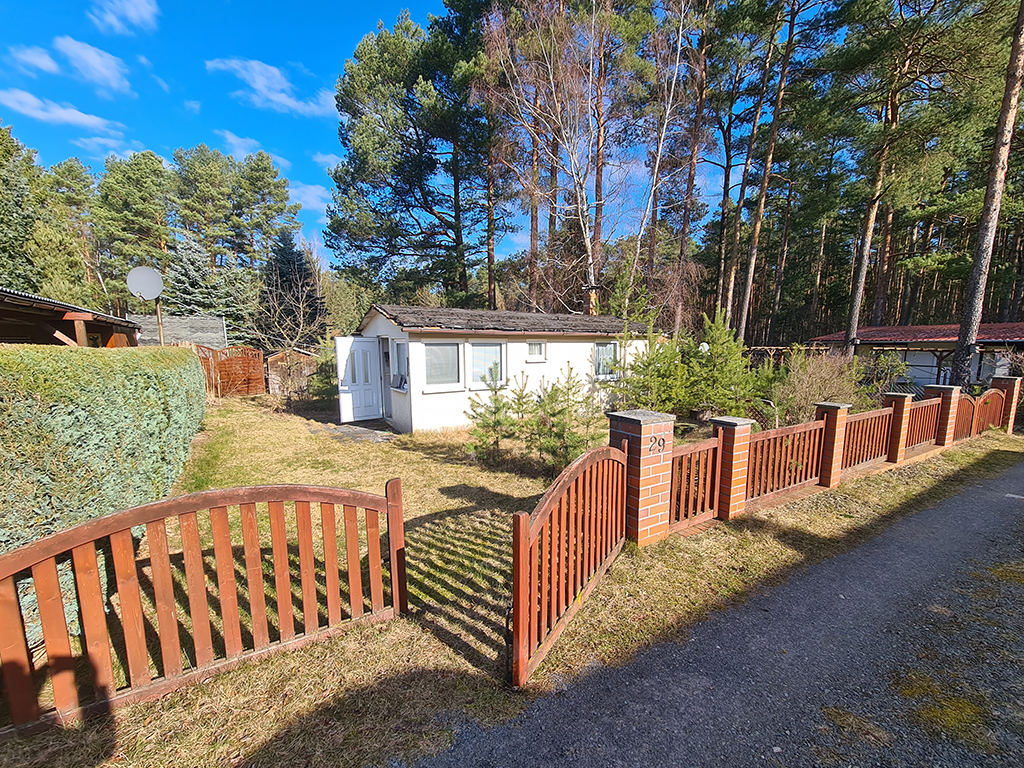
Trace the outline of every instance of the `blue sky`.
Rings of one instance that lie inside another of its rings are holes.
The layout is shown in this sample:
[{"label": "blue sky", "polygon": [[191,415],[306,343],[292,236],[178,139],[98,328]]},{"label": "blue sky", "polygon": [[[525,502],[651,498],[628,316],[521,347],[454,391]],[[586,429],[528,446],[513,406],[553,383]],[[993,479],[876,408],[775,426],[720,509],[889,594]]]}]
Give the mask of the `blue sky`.
[{"label": "blue sky", "polygon": [[206,0],[86,0],[79,2],[0,0],[0,124],[13,127],[16,138],[39,152],[39,161],[47,166],[75,155],[98,171],[107,155],[150,149],[168,160],[175,149],[203,143],[239,157],[261,148],[273,155],[292,184],[292,199],[304,205],[300,218],[307,237],[320,231],[331,184],[325,169],[338,160],[337,117],[333,102],[334,84],[362,36],[375,30],[379,19],[391,27],[402,10],[408,7],[414,21],[426,26],[429,14],[444,13],[442,0],[408,3],[339,3]]}]

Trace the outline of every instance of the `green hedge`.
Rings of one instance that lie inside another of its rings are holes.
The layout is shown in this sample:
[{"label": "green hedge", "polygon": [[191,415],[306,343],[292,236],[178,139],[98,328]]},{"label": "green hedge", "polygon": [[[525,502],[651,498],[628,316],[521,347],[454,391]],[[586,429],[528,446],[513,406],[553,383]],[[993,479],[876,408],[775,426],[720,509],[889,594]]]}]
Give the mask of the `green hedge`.
[{"label": "green hedge", "polygon": [[204,418],[206,404],[203,373],[197,355],[183,348],[142,348],[100,349],[26,345],[0,345],[0,553],[99,516],[165,497],[182,469],[192,440]]}]

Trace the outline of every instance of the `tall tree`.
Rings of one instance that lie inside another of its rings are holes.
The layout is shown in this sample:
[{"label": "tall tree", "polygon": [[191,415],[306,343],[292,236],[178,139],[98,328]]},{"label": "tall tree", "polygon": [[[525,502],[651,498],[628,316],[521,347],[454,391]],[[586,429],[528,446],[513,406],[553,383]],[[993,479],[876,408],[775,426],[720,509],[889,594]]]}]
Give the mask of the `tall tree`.
[{"label": "tall tree", "polygon": [[283,177],[269,154],[260,150],[236,164],[230,193],[231,205],[230,224],[235,255],[241,264],[251,267],[258,267],[269,259],[274,245],[280,235],[287,231],[295,233],[299,227],[296,216],[301,206],[289,202],[289,180]]},{"label": "tall tree", "polygon": [[985,292],[1005,185],[1009,154],[1017,114],[1024,67],[1024,0],[1022,0],[1017,13],[1001,108],[995,132],[995,141],[990,161],[986,191],[973,259],[973,269],[967,289],[967,298],[953,361],[951,383],[956,386],[966,386],[970,378],[971,347],[975,344],[981,319]]},{"label": "tall tree", "polygon": [[175,213],[176,223],[180,229],[193,235],[210,256],[213,263],[223,264],[230,253],[230,217],[232,206],[231,197],[235,171],[235,163],[233,159],[203,144],[188,149],[178,148],[174,153],[177,204]]},{"label": "tall tree", "polygon": [[37,289],[39,276],[28,255],[28,244],[35,222],[29,177],[35,156],[12,136],[11,127],[0,127],[0,284],[13,289],[31,292]]}]

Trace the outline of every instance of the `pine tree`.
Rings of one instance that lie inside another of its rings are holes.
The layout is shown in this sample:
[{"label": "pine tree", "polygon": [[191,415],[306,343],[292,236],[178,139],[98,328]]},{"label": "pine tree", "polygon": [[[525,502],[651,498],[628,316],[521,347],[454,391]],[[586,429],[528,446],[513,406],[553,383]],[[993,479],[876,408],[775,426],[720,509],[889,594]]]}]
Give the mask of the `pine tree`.
[{"label": "pine tree", "polygon": [[233,159],[204,144],[189,149],[179,148],[174,153],[177,200],[176,217],[179,229],[193,234],[207,253],[222,266],[230,253],[231,228],[230,223],[232,208],[231,195],[236,171]]},{"label": "pine tree", "polygon": [[276,239],[283,232],[297,232],[298,224],[295,217],[300,209],[298,205],[289,203],[288,180],[281,176],[270,155],[262,150],[248,156],[236,167],[231,190],[232,210],[230,216],[233,248],[240,263],[253,267],[259,267],[269,259]]},{"label": "pine tree", "polygon": [[168,283],[164,294],[167,312],[178,315],[220,314],[226,302],[225,288],[210,265],[210,257],[195,237],[186,233],[174,246],[174,260],[169,268]]},{"label": "pine tree", "polygon": [[10,127],[0,127],[0,285],[17,290],[32,292],[38,290],[38,271],[31,261],[28,250],[28,244],[35,222],[28,173],[33,163],[33,155],[12,135]]}]

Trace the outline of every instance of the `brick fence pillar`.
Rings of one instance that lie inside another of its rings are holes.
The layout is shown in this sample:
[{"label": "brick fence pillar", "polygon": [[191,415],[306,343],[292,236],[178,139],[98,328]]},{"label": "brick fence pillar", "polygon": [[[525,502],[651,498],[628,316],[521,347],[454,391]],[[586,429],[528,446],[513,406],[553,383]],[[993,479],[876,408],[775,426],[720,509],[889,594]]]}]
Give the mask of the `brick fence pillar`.
[{"label": "brick fence pillar", "polygon": [[822,442],[819,485],[831,488],[837,487],[840,483],[842,471],[842,460],[844,451],[846,427],[850,404],[825,402],[816,404],[816,420],[825,420],[825,427]]},{"label": "brick fence pillar", "polygon": [[717,517],[727,520],[733,519],[744,512],[746,506],[751,425],[756,422],[750,419],[730,417],[719,417],[710,420],[719,439],[719,476],[720,480]]},{"label": "brick fence pillar", "polygon": [[1017,407],[1021,390],[1021,377],[993,377],[991,387],[1000,390],[1004,393],[1004,407],[1001,425],[1006,429],[1006,433],[1012,435],[1016,418]]},{"label": "brick fence pillar", "polygon": [[909,419],[910,407],[913,398],[913,394],[889,392],[883,395],[885,405],[893,408],[892,422],[887,454],[887,461],[897,464],[902,464],[905,460],[909,427]]},{"label": "brick fence pillar", "polygon": [[961,388],[959,386],[937,385],[926,385],[923,390],[926,398],[940,397],[941,401],[936,432],[936,445],[941,446],[953,445]]},{"label": "brick fence pillar", "polygon": [[626,506],[626,534],[640,546],[646,546],[666,537],[669,529],[674,415],[642,410],[608,413],[610,424],[609,444],[618,448],[624,438],[628,443]]}]

